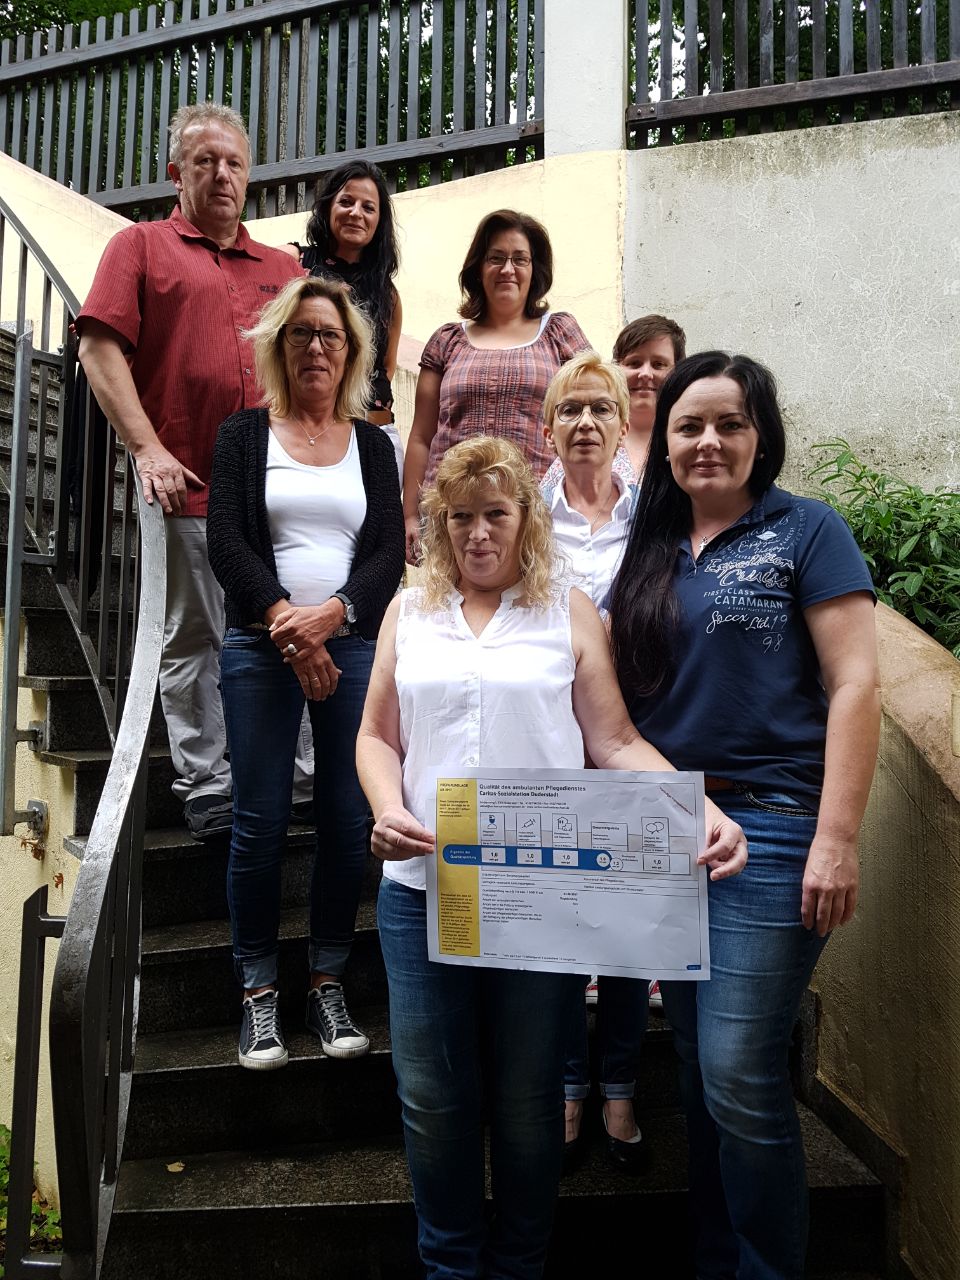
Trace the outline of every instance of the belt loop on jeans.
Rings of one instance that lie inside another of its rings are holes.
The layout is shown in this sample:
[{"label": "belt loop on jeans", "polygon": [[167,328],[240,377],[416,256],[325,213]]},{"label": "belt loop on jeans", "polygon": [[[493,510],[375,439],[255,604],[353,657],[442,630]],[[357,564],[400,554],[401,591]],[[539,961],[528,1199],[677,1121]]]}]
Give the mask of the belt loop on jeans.
[{"label": "belt loop on jeans", "polygon": [[732,780],[704,774],[704,787],[705,791],[728,791],[741,789],[741,785]]}]

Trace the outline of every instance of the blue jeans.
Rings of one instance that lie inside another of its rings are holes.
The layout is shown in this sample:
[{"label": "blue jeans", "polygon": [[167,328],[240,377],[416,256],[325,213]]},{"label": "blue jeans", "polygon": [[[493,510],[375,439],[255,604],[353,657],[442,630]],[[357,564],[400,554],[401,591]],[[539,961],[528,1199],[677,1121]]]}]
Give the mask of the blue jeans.
[{"label": "blue jeans", "polygon": [[[642,1044],[648,1021],[648,982],[637,979],[602,975],[598,981],[598,996],[596,1010],[596,1044],[599,1061],[600,1092],[603,1098],[618,1099],[633,1098]],[[568,1041],[568,1056],[564,1078],[565,1095],[568,1100],[584,1100],[590,1093],[590,1071],[586,1011],[582,1000],[575,1012]]]},{"label": "blue jeans", "polygon": [[281,893],[281,863],[289,824],[294,760],[305,701],[309,709],[314,741],[314,806],[318,832],[311,887],[309,962],[311,971],[339,976],[343,972],[351,947],[367,852],[367,803],[356,776],[355,747],[375,646],[355,635],[328,640],[327,649],[341,673],[335,693],[324,701],[307,701],[296,676],[263,630],[230,629],[225,637],[221,654],[221,682],[233,784],[234,815],[227,880],[236,976],[246,990],[276,983]]},{"label": "blue jeans", "polygon": [[801,924],[801,887],[806,857],[815,832],[816,819],[809,809],[783,793],[721,793],[715,798],[727,814],[741,824],[749,842],[749,862],[742,875],[709,884],[711,979],[705,983],[661,983],[665,1015],[671,1024],[681,1062],[681,1087],[689,1131],[691,1200],[696,1222],[697,1277],[705,1280],[803,1280],[809,1210],[803,1150],[788,1068],[789,1045],[803,993],[826,942]]},{"label": "blue jeans", "polygon": [[[534,1280],[542,1274],[560,1176],[563,1139],[562,1065],[572,1008],[583,998],[583,976],[482,968],[429,962],[427,954],[425,893],[383,878],[378,905],[380,936],[389,985],[391,1041],[419,1227],[419,1249],[429,1280]],[[489,1123],[493,1218],[487,1227],[484,1198],[484,1102]]]}]

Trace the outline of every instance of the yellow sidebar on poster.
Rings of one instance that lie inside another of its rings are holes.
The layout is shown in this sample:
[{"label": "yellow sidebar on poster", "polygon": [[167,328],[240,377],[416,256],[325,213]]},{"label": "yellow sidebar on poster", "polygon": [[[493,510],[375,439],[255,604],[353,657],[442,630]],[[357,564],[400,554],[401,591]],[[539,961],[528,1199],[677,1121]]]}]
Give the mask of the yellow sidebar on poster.
[{"label": "yellow sidebar on poster", "polygon": [[477,839],[477,783],[475,779],[439,779],[437,786],[437,846],[436,861],[438,900],[438,929],[440,954],[460,956],[480,956],[480,936],[479,867],[475,865],[458,865],[444,857],[448,845],[475,846]]}]

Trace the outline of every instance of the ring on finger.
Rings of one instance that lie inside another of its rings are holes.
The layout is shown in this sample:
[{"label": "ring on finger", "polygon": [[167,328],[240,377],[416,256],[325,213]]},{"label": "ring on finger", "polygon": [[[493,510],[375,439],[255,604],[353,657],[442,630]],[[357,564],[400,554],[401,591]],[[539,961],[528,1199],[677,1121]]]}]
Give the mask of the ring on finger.
[{"label": "ring on finger", "polygon": [[296,656],[297,652],[298,652],[296,646],[291,642],[285,647],[285,651],[288,655],[292,656]]}]

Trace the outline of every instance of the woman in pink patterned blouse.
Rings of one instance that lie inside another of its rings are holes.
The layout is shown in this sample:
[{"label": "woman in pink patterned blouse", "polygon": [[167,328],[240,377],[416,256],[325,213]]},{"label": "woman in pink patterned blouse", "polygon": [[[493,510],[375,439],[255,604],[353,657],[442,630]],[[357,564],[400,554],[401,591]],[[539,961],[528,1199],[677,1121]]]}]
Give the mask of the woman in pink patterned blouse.
[{"label": "woman in pink patterned blouse", "polygon": [[462,323],[447,323],[434,333],[422,353],[413,424],[407,445],[404,472],[404,508],[408,563],[418,562],[420,526],[419,505],[421,487],[432,482],[438,463],[449,447],[478,433],[509,438],[520,447],[539,477],[553,461],[543,438],[540,411],[547,385],[564,362],[590,345],[571,314],[549,312],[546,297],[552,283],[552,251],[545,227],[527,214],[501,209],[485,217],[478,226],[460,273]]}]

